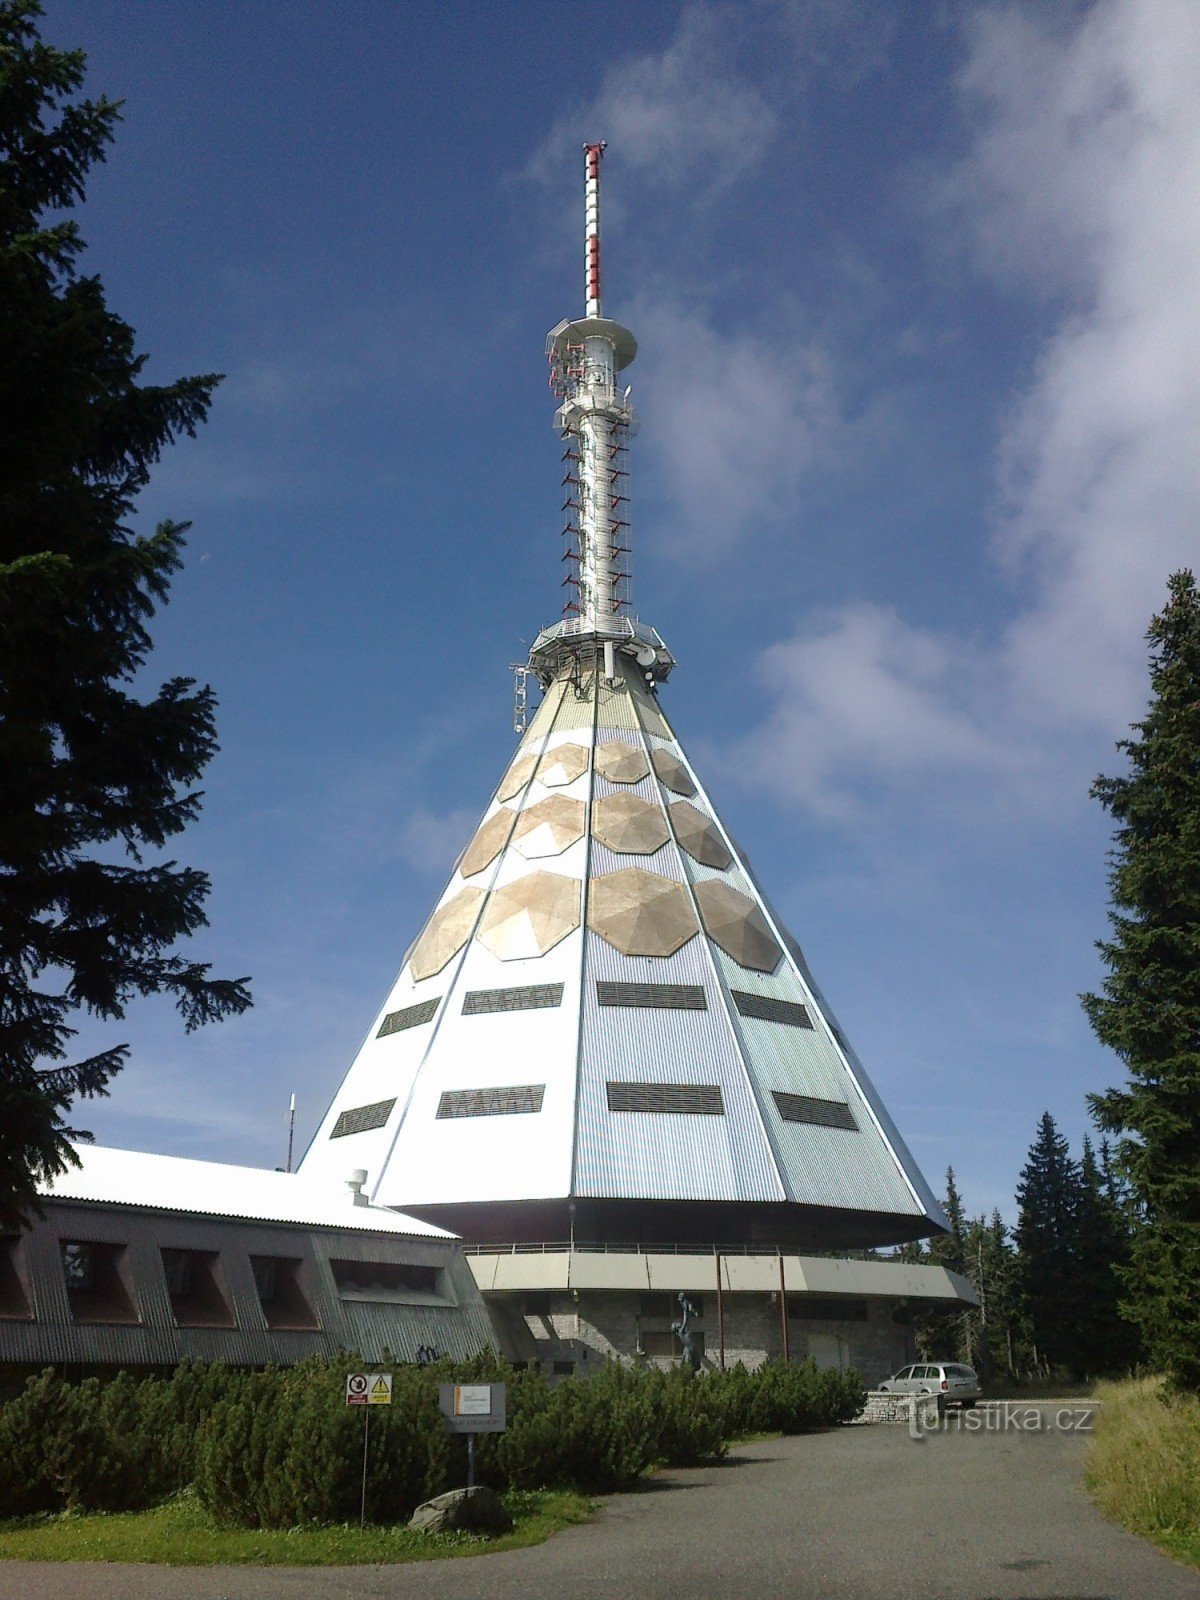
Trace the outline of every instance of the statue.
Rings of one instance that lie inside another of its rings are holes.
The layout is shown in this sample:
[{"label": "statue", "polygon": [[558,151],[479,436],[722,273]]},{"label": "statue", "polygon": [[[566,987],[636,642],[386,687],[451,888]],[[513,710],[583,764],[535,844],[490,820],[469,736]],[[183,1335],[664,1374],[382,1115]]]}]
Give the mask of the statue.
[{"label": "statue", "polygon": [[682,1358],[686,1366],[693,1371],[699,1370],[700,1358],[695,1338],[688,1325],[689,1319],[697,1316],[696,1308],[687,1300],[685,1293],[681,1291],[677,1296],[681,1309],[679,1322],[672,1324],[672,1330],[679,1339],[682,1350]]}]

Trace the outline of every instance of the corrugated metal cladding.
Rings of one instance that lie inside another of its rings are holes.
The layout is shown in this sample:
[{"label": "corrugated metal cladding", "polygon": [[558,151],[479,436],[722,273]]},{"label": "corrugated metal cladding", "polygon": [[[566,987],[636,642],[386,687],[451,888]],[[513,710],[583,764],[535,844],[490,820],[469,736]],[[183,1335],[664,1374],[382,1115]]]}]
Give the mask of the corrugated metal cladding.
[{"label": "corrugated metal cladding", "polygon": [[377,1032],[376,1037],[381,1038],[422,1025],[433,1020],[440,1002],[440,997],[435,997],[387,1014]]},{"label": "corrugated metal cladding", "polygon": [[[778,1200],[784,1196],[723,1006],[708,1010],[683,1011],[599,1006],[596,982],[585,981],[576,1144],[576,1189],[580,1195],[714,1199]],[[667,959],[624,957],[596,935],[588,933],[584,973],[598,982],[663,982],[703,988],[713,980],[702,939],[695,938]],[[673,1119],[613,1116],[608,1104],[608,1082],[645,1081],[718,1085],[726,1116]]]},{"label": "corrugated metal cladding", "polygon": [[534,1114],[541,1111],[546,1086],[542,1084],[444,1091],[440,1097],[436,1114],[438,1119]]},{"label": "corrugated metal cladding", "polygon": [[[0,1320],[0,1362],[169,1367],[186,1358],[242,1365],[290,1364],[308,1356],[358,1348],[367,1360],[381,1360],[385,1348],[399,1359],[411,1359],[423,1343],[459,1360],[470,1357],[493,1341],[490,1318],[457,1242],[353,1231],[267,1224],[48,1200],[44,1216],[27,1231],[19,1245],[33,1299],[33,1318]],[[119,1271],[138,1318],[134,1323],[83,1323],[74,1320],[63,1276],[60,1247],[63,1239],[120,1246]],[[175,1320],[162,1259],[163,1249],[215,1253],[217,1281],[234,1319],[232,1328],[180,1327]],[[418,1264],[438,1270],[439,1293],[401,1304],[341,1300],[330,1264],[332,1260]],[[272,1257],[296,1263],[297,1281],[318,1325],[310,1329],[270,1328],[255,1286],[250,1257]]]},{"label": "corrugated metal cladding", "polygon": [[463,996],[462,1015],[477,1015],[511,1011],[552,1008],[562,1004],[564,983],[553,983],[507,988],[469,991]]},{"label": "corrugated metal cladding", "polygon": [[339,1116],[330,1134],[330,1138],[337,1138],[381,1127],[385,1125],[396,1103],[393,1098],[364,1106],[345,1110]]}]

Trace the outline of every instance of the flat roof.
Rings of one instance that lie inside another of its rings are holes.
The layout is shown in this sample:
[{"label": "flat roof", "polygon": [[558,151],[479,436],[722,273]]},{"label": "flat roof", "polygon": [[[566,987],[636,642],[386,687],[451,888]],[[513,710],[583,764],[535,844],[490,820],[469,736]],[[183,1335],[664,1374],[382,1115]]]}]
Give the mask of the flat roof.
[{"label": "flat roof", "polygon": [[347,1230],[446,1239],[457,1238],[455,1234],[402,1212],[367,1204],[356,1204],[349,1185],[305,1178],[295,1173],[77,1143],[72,1147],[80,1163],[38,1188],[45,1199],[105,1204],[210,1217],[329,1227]]}]

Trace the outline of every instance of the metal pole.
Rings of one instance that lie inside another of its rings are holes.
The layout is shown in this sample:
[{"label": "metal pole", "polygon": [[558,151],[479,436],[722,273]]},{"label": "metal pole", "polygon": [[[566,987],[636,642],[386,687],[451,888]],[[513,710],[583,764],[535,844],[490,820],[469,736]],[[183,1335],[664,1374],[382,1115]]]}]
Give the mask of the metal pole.
[{"label": "metal pole", "polygon": [[474,1488],[475,1478],[475,1433],[467,1433],[467,1456],[468,1460],[467,1473],[467,1489]]},{"label": "metal pole", "polygon": [[370,1410],[369,1402],[364,1408],[364,1436],[362,1478],[360,1509],[360,1534],[365,1530],[365,1508],[368,1462],[369,1422]]},{"label": "metal pole", "polygon": [[785,1363],[790,1361],[790,1356],[783,1255],[779,1252],[779,1288],[783,1359]]},{"label": "metal pole", "polygon": [[719,1370],[725,1370],[725,1346],[722,1277],[722,1263],[720,1254],[715,1252],[717,1323],[719,1354]]},{"label": "metal pole", "polygon": [[292,1170],[296,1104],[296,1098],[294,1092],[290,1098],[288,1132],[288,1141],[286,1170],[289,1174]]}]

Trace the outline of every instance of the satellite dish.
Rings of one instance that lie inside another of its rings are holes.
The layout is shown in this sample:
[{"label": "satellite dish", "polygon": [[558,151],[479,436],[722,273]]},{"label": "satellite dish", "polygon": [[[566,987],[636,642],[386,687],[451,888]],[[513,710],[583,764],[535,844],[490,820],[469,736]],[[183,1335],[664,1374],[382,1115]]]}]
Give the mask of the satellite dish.
[{"label": "satellite dish", "polygon": [[643,644],[636,652],[636,660],[639,666],[645,668],[653,665],[657,658],[656,650],[652,647]]}]

